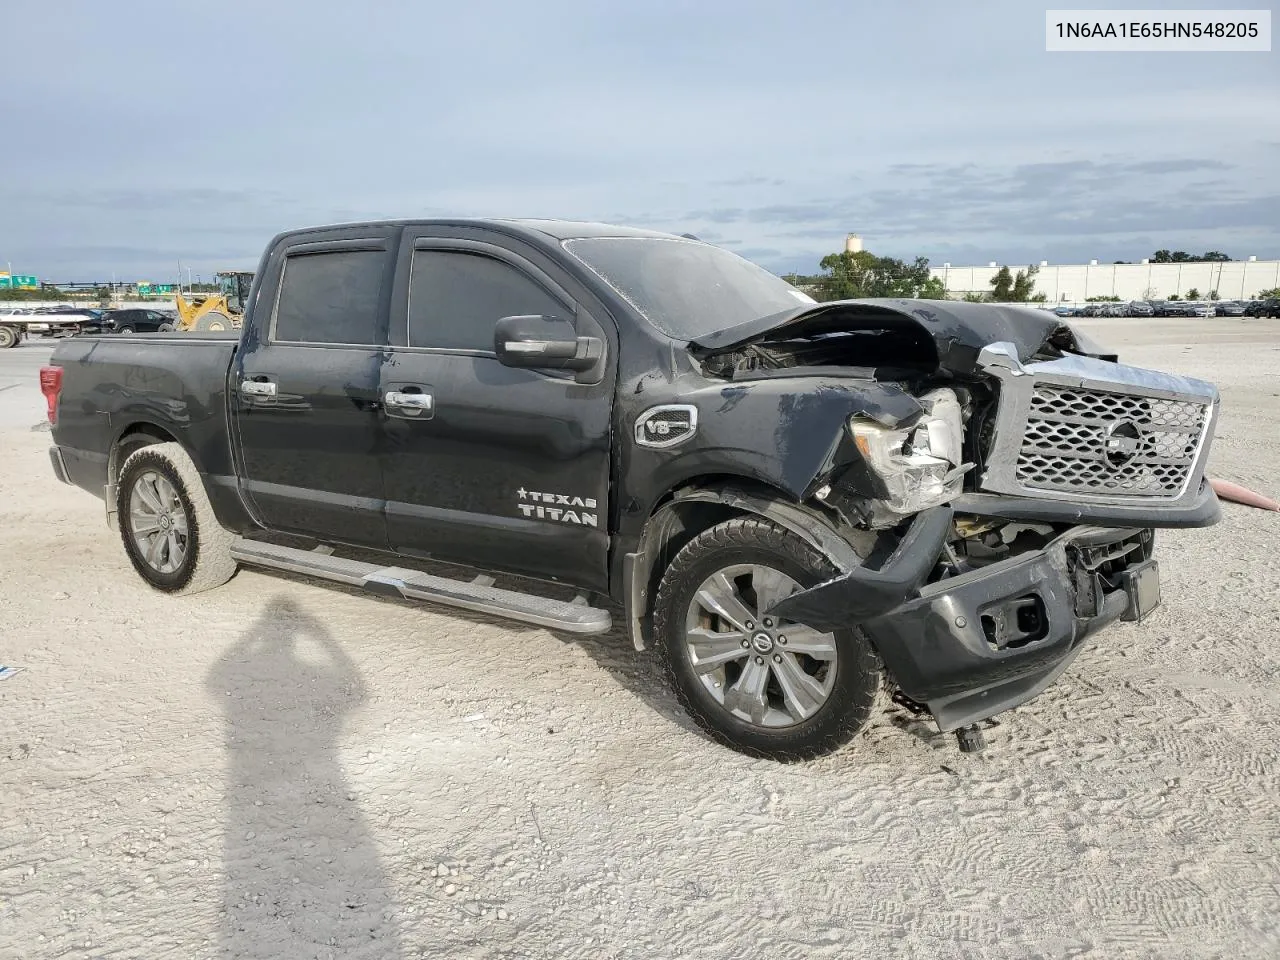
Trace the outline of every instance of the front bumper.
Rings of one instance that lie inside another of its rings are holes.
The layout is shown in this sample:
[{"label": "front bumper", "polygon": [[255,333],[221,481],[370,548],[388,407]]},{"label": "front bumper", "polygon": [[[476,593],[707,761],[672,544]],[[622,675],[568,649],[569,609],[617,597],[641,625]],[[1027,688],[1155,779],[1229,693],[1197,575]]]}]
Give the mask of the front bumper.
[{"label": "front bumper", "polygon": [[[1153,558],[1153,531],[1079,526],[1065,532],[1039,551],[1030,552],[921,587],[922,576],[905,595],[909,599],[867,618],[842,616],[856,606],[860,579],[870,576],[885,577],[882,571],[856,571],[789,598],[773,608],[775,614],[827,630],[858,623],[876,647],[894,681],[907,697],[927,706],[942,731],[953,730],[995,715],[1035,697],[1065,670],[1090,635],[1119,619],[1139,620],[1159,603],[1159,571]],[[886,568],[914,560],[913,569],[920,569],[919,554],[903,550]]]},{"label": "front bumper", "polygon": [[1202,479],[1194,494],[1175,505],[1143,504],[1070,503],[1019,496],[1007,496],[983,493],[964,493],[951,502],[955,512],[1033,523],[1059,523],[1064,521],[1130,528],[1196,528],[1212,526],[1221,519],[1221,506],[1208,480]]}]

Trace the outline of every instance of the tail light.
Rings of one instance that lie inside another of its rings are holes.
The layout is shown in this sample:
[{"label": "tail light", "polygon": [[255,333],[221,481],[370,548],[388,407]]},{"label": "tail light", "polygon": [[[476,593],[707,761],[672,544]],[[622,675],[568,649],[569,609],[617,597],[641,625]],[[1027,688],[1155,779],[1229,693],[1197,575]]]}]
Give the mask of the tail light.
[{"label": "tail light", "polygon": [[39,376],[41,391],[46,399],[48,419],[51,424],[56,424],[57,418],[57,404],[63,381],[63,368],[56,366],[46,366],[41,368]]}]

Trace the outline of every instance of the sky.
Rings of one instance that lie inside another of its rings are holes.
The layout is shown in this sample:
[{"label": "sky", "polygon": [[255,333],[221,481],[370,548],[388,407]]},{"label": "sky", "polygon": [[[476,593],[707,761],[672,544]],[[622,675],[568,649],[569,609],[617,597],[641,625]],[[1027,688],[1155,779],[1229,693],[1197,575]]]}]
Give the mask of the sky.
[{"label": "sky", "polygon": [[[1280,259],[1280,53],[1046,53],[1045,8],[1024,2],[773,2],[702,0],[487,2],[283,0],[197,2],[5,0],[0,83],[9,118],[0,137],[0,265],[55,281],[173,280],[179,264],[207,280],[216,269],[252,269],[268,239],[284,229],[360,219],[445,216],[522,216],[597,220],[696,234],[779,272],[810,272],[853,231],[874,253],[958,264],[1137,260],[1160,248]],[[1164,2],[1160,8],[1214,8],[1214,4]]]}]

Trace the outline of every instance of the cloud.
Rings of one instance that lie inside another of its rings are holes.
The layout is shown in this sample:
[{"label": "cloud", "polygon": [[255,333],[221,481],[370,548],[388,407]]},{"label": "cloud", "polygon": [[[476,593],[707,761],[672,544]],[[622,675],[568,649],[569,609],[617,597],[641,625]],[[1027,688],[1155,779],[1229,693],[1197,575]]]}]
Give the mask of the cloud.
[{"label": "cloud", "polygon": [[780,178],[756,176],[743,176],[730,179],[713,181],[712,186],[731,187],[781,186],[786,185],[786,181]]},{"label": "cloud", "polygon": [[[1183,246],[1280,248],[1270,197],[1280,130],[1280,95],[1269,58],[1055,56],[1038,47],[1043,20],[1023,2],[993,0],[981,18],[954,2],[864,5],[816,0],[803,13],[758,0],[728,6],[668,0],[628,5],[549,0],[538,5],[374,4],[356,14],[337,0],[222,0],[220,21],[252,25],[237,34],[236,69],[200,69],[189,45],[153,43],[145,56],[103,58],[102,51],[136,47],[138,17],[122,18],[113,4],[74,3],[76,30],[65,30],[66,4],[11,0],[5,12],[31,36],[58,36],[57,70],[42,45],[11,42],[0,59],[0,87],[19,92],[24,121],[10,129],[0,158],[0,255],[37,273],[101,274],[124,268],[159,274],[179,256],[211,273],[230,252],[251,263],[272,234],[290,227],[370,218],[445,215],[583,218],[708,235],[778,266],[814,262],[854,230],[875,250],[902,256],[973,249],[1024,260],[1086,247],[1102,251],[1140,236]],[[131,9],[177,36],[196,36],[209,25],[202,6],[136,0]]]},{"label": "cloud", "polygon": [[927,256],[935,262],[1066,262],[1070,259],[1139,259],[1162,246],[1185,249],[1225,249],[1240,256],[1269,250],[1280,254],[1280,192],[1257,189],[1268,184],[1258,169],[1212,157],[1185,156],[1148,160],[1140,156],[1106,155],[1091,159],[1063,159],[1001,165],[942,162],[895,163],[881,171],[863,171],[869,189],[783,203],[695,209],[679,215],[680,222],[711,225],[742,240],[738,247],[773,269],[813,270],[821,255],[841,248],[845,232],[857,232],[874,252],[902,257]]}]

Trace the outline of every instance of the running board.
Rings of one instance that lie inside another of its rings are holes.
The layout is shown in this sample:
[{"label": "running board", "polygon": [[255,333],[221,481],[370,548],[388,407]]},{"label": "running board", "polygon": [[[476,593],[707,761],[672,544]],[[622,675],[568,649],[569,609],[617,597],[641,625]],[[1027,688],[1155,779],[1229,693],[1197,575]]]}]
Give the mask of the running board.
[{"label": "running board", "polygon": [[333,557],[319,549],[310,551],[241,538],[231,546],[231,555],[243,564],[288,571],[361,587],[382,595],[443,604],[574,633],[594,634],[607,632],[612,626],[609,611],[590,606],[582,594],[569,601],[562,601],[493,587],[493,578],[481,575],[469,582],[436,576],[419,571]]}]

